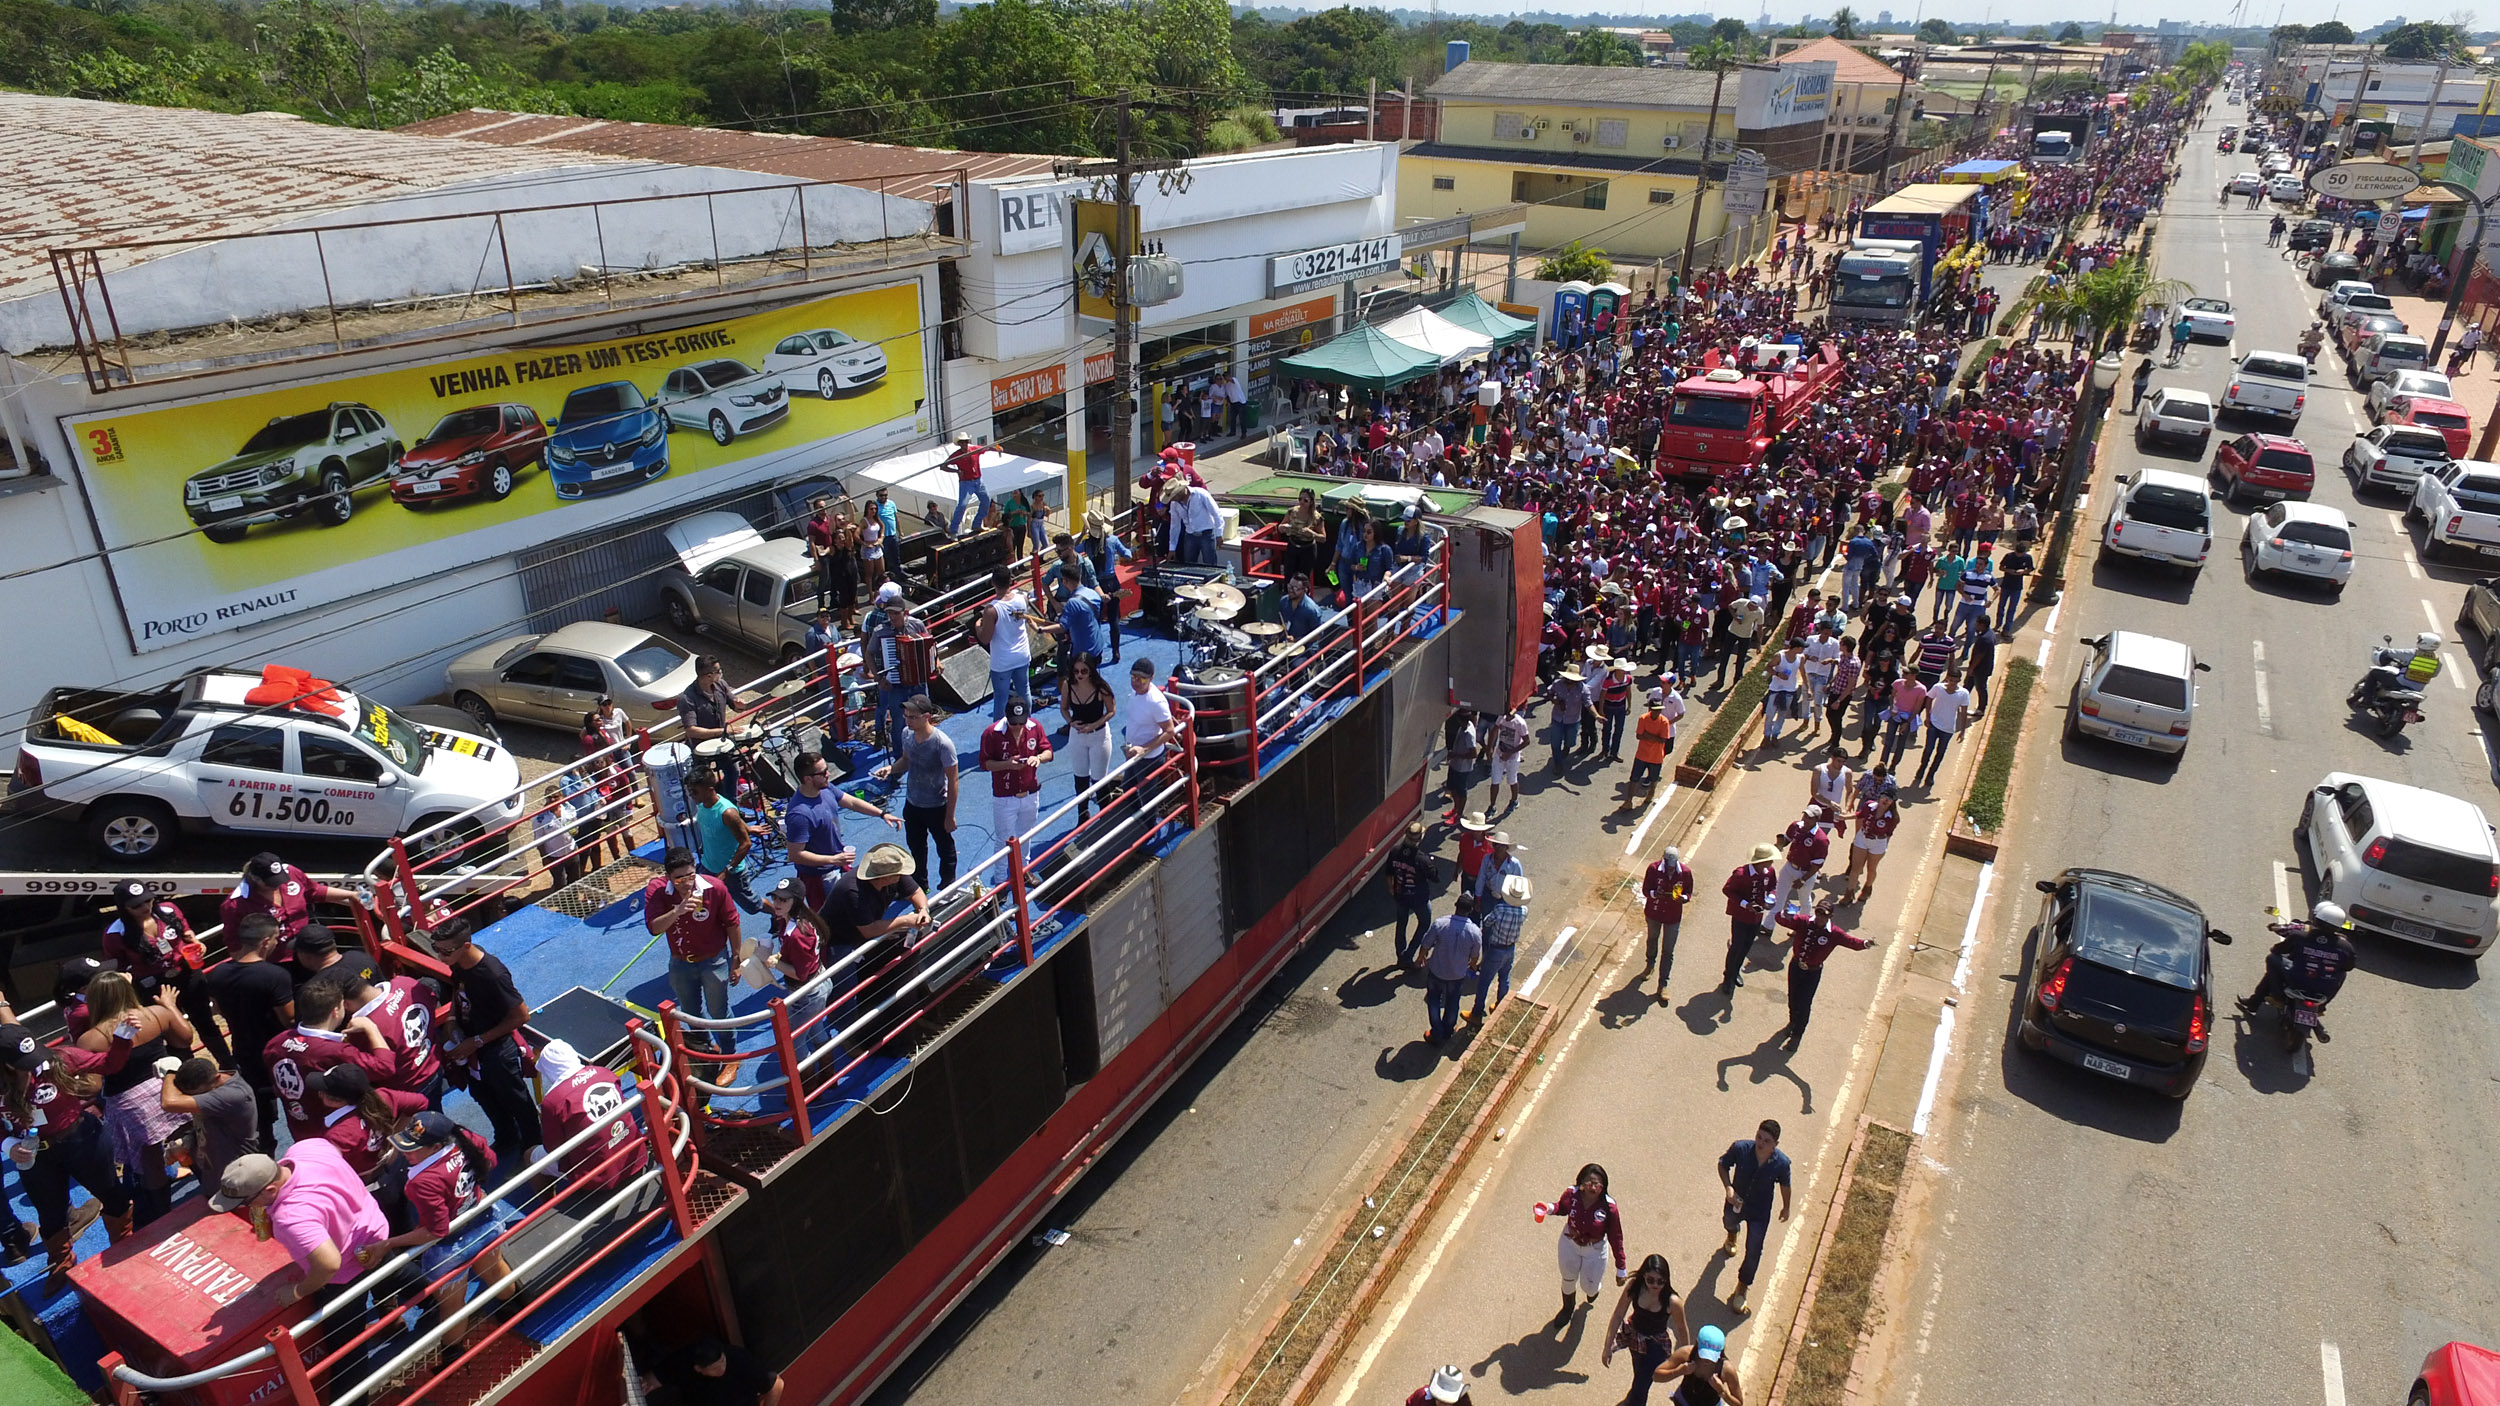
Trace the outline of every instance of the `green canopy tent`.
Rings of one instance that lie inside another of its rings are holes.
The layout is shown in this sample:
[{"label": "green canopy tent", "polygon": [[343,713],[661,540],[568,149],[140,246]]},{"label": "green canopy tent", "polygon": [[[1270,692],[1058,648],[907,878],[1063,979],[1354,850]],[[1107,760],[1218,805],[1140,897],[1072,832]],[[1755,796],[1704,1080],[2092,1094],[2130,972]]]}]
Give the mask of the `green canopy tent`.
[{"label": "green canopy tent", "polygon": [[1533,338],[1536,331],[1535,322],[1501,312],[1472,291],[1461,292],[1456,299],[1438,310],[1441,317],[1465,329],[1492,338],[1497,347],[1505,347]]},{"label": "green canopy tent", "polygon": [[1277,358],[1274,364],[1279,374],[1377,392],[1438,372],[1442,361],[1432,354],[1392,338],[1373,325],[1366,324],[1309,351]]}]

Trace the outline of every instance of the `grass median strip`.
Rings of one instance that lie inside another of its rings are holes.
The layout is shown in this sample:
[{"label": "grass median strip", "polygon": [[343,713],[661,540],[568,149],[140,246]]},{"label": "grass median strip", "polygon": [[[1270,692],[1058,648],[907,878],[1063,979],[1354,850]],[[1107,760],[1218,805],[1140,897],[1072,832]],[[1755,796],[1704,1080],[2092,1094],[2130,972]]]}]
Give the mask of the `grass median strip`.
[{"label": "grass median strip", "polygon": [[1985,748],[1962,805],[1962,813],[1981,835],[1994,835],[2004,823],[2008,788],[2018,749],[2029,699],[2042,672],[2034,661],[2017,658],[2008,666],[2002,688],[1992,703],[1993,716]]},{"label": "grass median strip", "polygon": [[1867,1322],[1872,1295],[1912,1139],[1909,1134],[1878,1124],[1869,1126],[1857,1157],[1845,1207],[1826,1256],[1784,1406],[1839,1406],[1843,1403],[1856,1349]]},{"label": "grass median strip", "polygon": [[1715,766],[1760,706],[1767,689],[1767,665],[1780,652],[1784,631],[1775,633],[1767,645],[1743,673],[1688,752],[1683,764],[1706,772]]}]

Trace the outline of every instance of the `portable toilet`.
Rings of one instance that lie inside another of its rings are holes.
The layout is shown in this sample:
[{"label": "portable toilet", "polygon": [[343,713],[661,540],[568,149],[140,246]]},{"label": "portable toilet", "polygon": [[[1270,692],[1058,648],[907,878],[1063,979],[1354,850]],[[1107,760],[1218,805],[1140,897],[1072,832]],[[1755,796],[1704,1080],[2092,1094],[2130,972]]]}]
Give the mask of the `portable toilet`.
[{"label": "portable toilet", "polygon": [[1592,286],[1578,279],[1556,285],[1551,312],[1551,325],[1555,340],[1566,347],[1574,345],[1587,333],[1588,321],[1594,314],[1589,302],[1593,291]]},{"label": "portable toilet", "polygon": [[1629,287],[1618,283],[1610,282],[1594,286],[1589,295],[1589,314],[1592,320],[1600,313],[1611,311],[1621,316],[1632,291]]}]

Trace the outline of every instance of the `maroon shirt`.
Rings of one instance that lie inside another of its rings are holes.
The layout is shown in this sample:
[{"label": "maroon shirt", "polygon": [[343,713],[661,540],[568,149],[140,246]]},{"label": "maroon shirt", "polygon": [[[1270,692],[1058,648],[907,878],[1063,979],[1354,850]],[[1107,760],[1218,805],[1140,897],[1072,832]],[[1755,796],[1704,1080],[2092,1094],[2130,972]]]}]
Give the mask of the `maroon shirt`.
[{"label": "maroon shirt", "polygon": [[[375,1128],[351,1106],[327,1110],[322,1116],[318,1136],[336,1148],[346,1162],[360,1176],[370,1177],[382,1161],[388,1149],[389,1128]],[[391,1110],[394,1126],[398,1120],[427,1106],[424,1096],[401,1090],[376,1088],[375,1093]]]},{"label": "maroon shirt", "polygon": [[274,898],[264,898],[248,883],[241,883],[221,904],[220,917],[225,932],[238,932],[241,921],[253,913],[268,912],[277,920],[281,938],[291,939],[311,922],[310,903],[317,884],[300,868],[290,865],[284,868],[284,881],[278,888]]},{"label": "maroon shirt", "polygon": [[429,995],[413,977],[393,976],[379,997],[355,1013],[369,1019],[379,1028],[392,1061],[392,1074],[376,1078],[377,1087],[422,1092],[441,1070],[433,1036],[436,1014]]},{"label": "maroon shirt", "polygon": [[[417,1225],[438,1238],[449,1233],[452,1220],[477,1202],[481,1190],[461,1147],[448,1143],[416,1162],[407,1179],[405,1195]],[[491,1150],[480,1148],[489,1172],[496,1164]]]},{"label": "maroon shirt", "polygon": [[1747,864],[1736,869],[1725,883],[1722,891],[1727,899],[1726,911],[1728,916],[1758,923],[1763,920],[1776,890],[1776,870],[1767,864]]},{"label": "maroon shirt", "polygon": [[1777,921],[1796,935],[1791,950],[1792,968],[1819,969],[1836,946],[1864,951],[1871,943],[1832,924],[1827,916],[1784,914]]},{"label": "maroon shirt", "polygon": [[69,1043],[50,1048],[49,1063],[32,1076],[30,1098],[33,1127],[20,1126],[0,1103],[0,1122],[16,1134],[33,1133],[45,1139],[64,1133],[84,1115],[88,1101],[71,1096],[55,1082],[59,1076],[90,1073],[101,1075],[119,1072],[126,1064],[132,1047],[126,1038],[116,1036],[106,1051],[89,1051]]},{"label": "maroon shirt", "polygon": [[812,919],[792,922],[775,920],[772,934],[779,944],[782,969],[786,986],[794,988],[815,977],[822,967],[823,937]]},{"label": "maroon shirt", "polygon": [[[624,1107],[619,1075],[605,1068],[587,1063],[547,1090],[540,1106],[543,1146],[552,1149]],[[580,1184],[585,1188],[616,1189],[641,1172],[649,1159],[639,1120],[628,1112],[608,1122],[605,1133],[582,1144],[563,1158],[568,1172],[579,1174],[628,1143],[636,1147],[607,1170],[586,1177]]]},{"label": "maroon shirt", "polygon": [[152,901],[144,918],[153,920],[154,934],[147,932],[148,922],[135,923],[124,917],[115,917],[104,930],[101,948],[106,959],[119,962],[123,971],[134,979],[165,976],[181,966],[176,946],[193,935],[181,911],[171,901]]},{"label": "maroon shirt", "polygon": [[322,1114],[307,1098],[308,1085],[318,1074],[339,1064],[358,1064],[378,1088],[395,1072],[395,1060],[388,1050],[368,1050],[339,1033],[308,1030],[299,1025],[270,1039],[262,1056],[287,1118],[292,1140],[303,1141],[323,1136]]},{"label": "maroon shirt", "polygon": [[[698,963],[713,961],[727,952],[740,924],[727,886],[716,876],[698,874],[695,879],[698,905],[669,929],[665,936],[672,956],[683,961]],[[644,905],[646,924],[674,909],[679,903],[666,877],[651,879],[645,890]]]},{"label": "maroon shirt", "polygon": [[[1687,865],[1672,864],[1662,857],[1647,867],[1642,882],[1646,919],[1667,924],[1680,922],[1685,904],[1693,885],[1693,874]],[[1680,888],[1685,897],[1670,896]]]}]

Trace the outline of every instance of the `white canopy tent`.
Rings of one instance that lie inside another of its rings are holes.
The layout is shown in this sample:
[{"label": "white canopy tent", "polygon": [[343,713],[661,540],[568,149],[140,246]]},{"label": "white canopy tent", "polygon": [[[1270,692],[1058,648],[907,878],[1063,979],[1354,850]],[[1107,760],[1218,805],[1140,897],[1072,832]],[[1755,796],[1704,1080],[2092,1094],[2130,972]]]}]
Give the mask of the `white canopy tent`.
[{"label": "white canopy tent", "polygon": [[1462,326],[1428,309],[1419,308],[1377,325],[1384,335],[1440,359],[1444,365],[1490,352],[1495,344],[1489,336]]},{"label": "white canopy tent", "polygon": [[[878,487],[886,487],[902,515],[942,526],[953,516],[959,480],[942,466],[952,451],[952,445],[939,445],[887,458],[859,469],[846,480],[845,489],[854,496],[868,496]],[[1065,521],[1067,471],[1064,464],[994,451],[984,454],[981,463],[982,483],[996,501],[1011,493],[1038,487],[1059,522]]]}]

